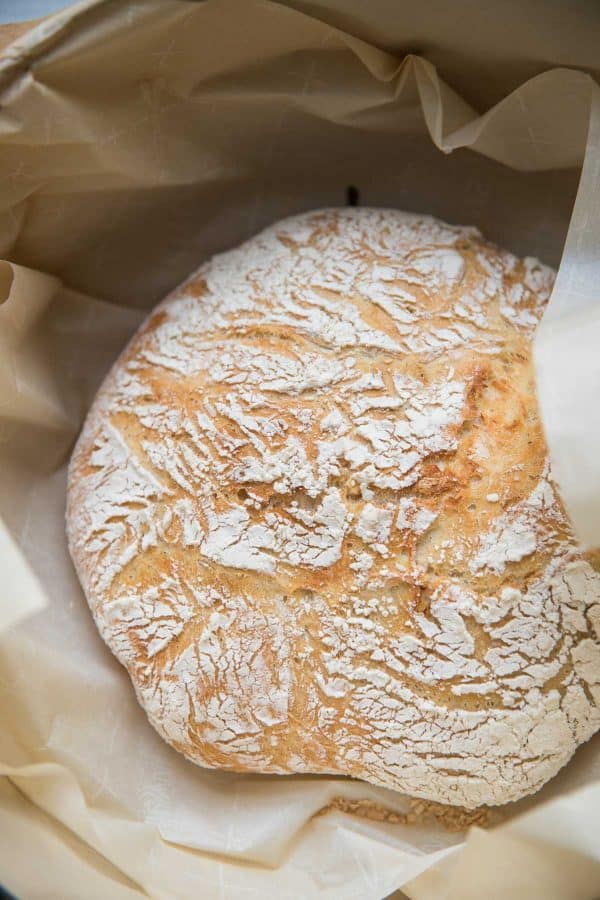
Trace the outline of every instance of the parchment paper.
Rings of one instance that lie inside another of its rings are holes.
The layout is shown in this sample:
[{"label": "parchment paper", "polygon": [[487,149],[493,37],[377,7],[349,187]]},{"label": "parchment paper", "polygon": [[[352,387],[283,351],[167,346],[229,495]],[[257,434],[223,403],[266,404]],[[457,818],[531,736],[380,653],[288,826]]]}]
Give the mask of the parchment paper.
[{"label": "parchment paper", "polygon": [[[252,0],[97,2],[85,1],[47,21],[12,46],[0,65],[0,251],[8,261],[0,266],[0,630],[0,773],[7,775],[0,797],[0,827],[11,832],[0,840],[0,873],[22,897],[282,898],[381,898],[399,888],[415,900],[521,897],[573,900],[600,896],[600,743],[592,740],[538,796],[497,813],[494,828],[448,831],[439,810],[416,816],[407,797],[343,779],[239,776],[198,769],[158,739],[138,707],[127,676],[99,639],[68,558],[63,525],[66,461],[86,408],[112,360],[151,305],[210,253],[234,245],[276,218],[304,209],[344,203],[349,184],[358,187],[362,204],[395,206],[479,226],[488,237],[520,254],[533,254],[557,266],[565,249],[557,284],[536,344],[538,390],[556,475],[578,532],[591,545],[600,535],[600,311],[596,296],[600,264],[600,97],[589,73],[549,67],[532,31],[524,45],[517,4],[504,7],[520,41],[516,56],[506,31],[504,48],[493,44],[494,27],[480,30],[481,48],[495,47],[491,60],[469,54],[476,26],[456,16],[429,54],[454,74],[479,112],[423,56],[404,54],[427,29],[427,10],[410,9],[403,22],[397,4],[378,0],[371,13],[334,3],[281,3]],[[342,811],[368,799],[397,814],[395,822]],[[485,84],[503,98],[481,114]],[[590,47],[590,23],[582,15],[582,48]],[[31,857],[49,873],[44,886],[32,869]],[[514,69],[533,76],[516,88]],[[360,36],[386,44],[385,52]]]}]

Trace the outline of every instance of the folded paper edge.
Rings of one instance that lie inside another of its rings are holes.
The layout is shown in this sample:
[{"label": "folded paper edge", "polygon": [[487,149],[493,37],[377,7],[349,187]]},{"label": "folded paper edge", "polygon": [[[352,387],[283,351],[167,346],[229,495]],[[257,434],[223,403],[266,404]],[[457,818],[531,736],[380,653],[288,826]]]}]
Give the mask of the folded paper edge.
[{"label": "folded paper edge", "polygon": [[0,634],[4,631],[43,609],[48,603],[47,596],[41,584],[26,561],[23,555],[2,520],[0,518],[0,557],[3,561],[2,580],[2,586],[0,590]]}]

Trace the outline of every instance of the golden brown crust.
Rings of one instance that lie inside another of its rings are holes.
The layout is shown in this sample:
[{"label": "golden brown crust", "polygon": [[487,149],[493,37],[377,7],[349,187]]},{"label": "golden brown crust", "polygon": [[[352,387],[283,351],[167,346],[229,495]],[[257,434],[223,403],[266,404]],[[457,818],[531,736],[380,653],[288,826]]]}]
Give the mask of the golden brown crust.
[{"label": "golden brown crust", "polygon": [[198,764],[246,771],[343,773],[433,800],[470,807],[514,800],[544,784],[598,726],[600,659],[597,640],[600,580],[574,541],[550,476],[535,402],[530,341],[552,284],[552,273],[532,259],[522,261],[484,242],[477,232],[392,210],[326,210],[280,222],[240,248],[209,261],[156,310],[127,348],[98,395],[72,458],[69,483],[68,526],[71,551],[96,621],[106,641],[127,668],[152,723],[171,744]]}]

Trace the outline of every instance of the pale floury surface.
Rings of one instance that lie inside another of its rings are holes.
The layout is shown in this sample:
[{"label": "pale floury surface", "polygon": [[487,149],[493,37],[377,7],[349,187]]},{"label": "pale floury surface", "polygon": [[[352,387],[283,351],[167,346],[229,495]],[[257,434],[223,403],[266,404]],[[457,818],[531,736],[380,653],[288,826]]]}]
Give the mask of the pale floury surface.
[{"label": "pale floury surface", "polygon": [[578,552],[551,480],[534,395],[529,342],[551,289],[553,273],[533,259],[520,260],[485,243],[476,231],[394,211],[349,209],[314,212],[279,223],[237,249],[212,259],[160,306],[125,351],[97,397],[77,446],[70,469],[68,528],[72,555],[102,636],[128,670],[153,726],[175,747],[198,764],[246,771],[343,773],[433,800],[470,807],[515,800],[546,782],[600,725],[600,577]]}]

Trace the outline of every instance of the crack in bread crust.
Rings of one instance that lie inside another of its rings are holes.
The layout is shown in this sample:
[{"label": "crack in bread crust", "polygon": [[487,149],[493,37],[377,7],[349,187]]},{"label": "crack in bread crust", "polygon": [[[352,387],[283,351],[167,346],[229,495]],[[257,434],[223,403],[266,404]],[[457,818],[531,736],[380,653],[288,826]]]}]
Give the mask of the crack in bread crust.
[{"label": "crack in bread crust", "polygon": [[530,341],[552,287],[553,273],[534,259],[521,260],[485,242],[477,231],[390,210],[347,209],[317,211],[279,222],[237,249],[212,258],[158,307],[131,342],[106,380],[88,416],[71,461],[67,512],[70,550],[100,633],[128,671],[151,722],[165,739],[197,764],[243,771],[345,773],[428,800],[471,808],[519,799],[551,778],[600,724],[600,575],[577,547],[551,477],[534,395]]}]

